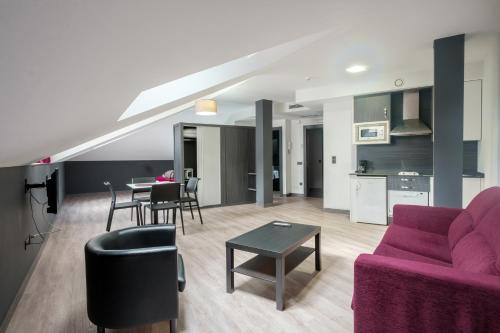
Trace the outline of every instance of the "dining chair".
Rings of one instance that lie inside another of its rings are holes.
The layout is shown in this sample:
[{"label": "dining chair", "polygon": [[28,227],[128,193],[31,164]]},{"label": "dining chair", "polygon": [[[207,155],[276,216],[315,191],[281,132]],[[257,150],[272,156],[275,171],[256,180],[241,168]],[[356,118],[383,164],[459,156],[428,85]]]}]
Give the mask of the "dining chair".
[{"label": "dining chair", "polygon": [[198,211],[201,223],[203,225],[203,221],[201,213],[198,199],[197,195],[199,178],[195,177],[190,177],[186,185],[184,190],[185,196],[181,197],[181,205],[188,203],[190,210],[192,218],[194,220],[193,207],[195,205]]},{"label": "dining chair", "polygon": [[[149,188],[139,188],[137,189],[132,189],[131,196],[131,201],[138,200],[136,201],[143,202],[149,202],[149,194],[151,189]],[[133,184],[148,183],[154,183],[155,181],[155,177],[135,177],[131,179],[131,183]],[[133,209],[131,209],[131,220],[133,220]],[[135,196],[138,194],[142,194],[143,195]]]},{"label": "dining chair", "polygon": [[181,187],[180,183],[160,183],[158,184],[154,184],[151,188],[150,203],[144,205],[144,214],[146,217],[146,208],[150,210],[150,217],[151,223],[154,223],[153,214],[159,211],[167,211],[167,218],[166,222],[168,223],[169,210],[173,210],[173,223],[176,224],[176,212],[179,208],[180,213],[183,235],[185,234],[183,217],[182,208],[180,200],[180,191]]},{"label": "dining chair", "polygon": [[109,181],[105,181],[103,185],[107,186],[111,194],[112,199],[109,212],[107,224],[106,231],[110,232],[113,216],[115,210],[124,209],[136,209],[137,226],[143,225],[143,221],[141,209],[141,204],[138,200],[128,202],[124,202],[116,203],[116,194],[113,188],[111,183]]}]

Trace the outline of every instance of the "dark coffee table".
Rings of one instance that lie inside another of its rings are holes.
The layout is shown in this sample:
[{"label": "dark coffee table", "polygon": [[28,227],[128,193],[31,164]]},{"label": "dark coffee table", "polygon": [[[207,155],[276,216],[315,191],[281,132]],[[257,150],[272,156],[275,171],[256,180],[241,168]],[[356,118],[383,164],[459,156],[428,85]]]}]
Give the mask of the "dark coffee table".
[{"label": "dark coffee table", "polygon": [[[226,266],[227,292],[231,294],[234,290],[234,272],[271,282],[276,284],[276,306],[278,310],[284,310],[285,279],[285,275],[295,268],[311,254],[315,251],[315,267],[316,271],[321,271],[320,246],[320,240],[321,228],[317,226],[292,223],[288,227],[273,225],[279,221],[274,221],[230,240],[226,242]],[[234,265],[234,249],[258,254],[256,256],[235,268]],[[305,242],[315,236],[315,248],[302,246]]]}]

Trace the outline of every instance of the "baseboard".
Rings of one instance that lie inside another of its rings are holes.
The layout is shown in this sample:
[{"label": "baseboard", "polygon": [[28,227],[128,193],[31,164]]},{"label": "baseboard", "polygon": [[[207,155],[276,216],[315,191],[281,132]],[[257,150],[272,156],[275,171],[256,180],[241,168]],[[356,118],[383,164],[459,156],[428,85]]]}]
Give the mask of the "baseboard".
[{"label": "baseboard", "polygon": [[350,212],[349,210],[337,209],[327,208],[323,208],[323,210],[327,212],[339,214],[348,215],[350,214]]},{"label": "baseboard", "polygon": [[304,194],[296,193],[289,193],[288,196],[295,197],[304,197]]}]

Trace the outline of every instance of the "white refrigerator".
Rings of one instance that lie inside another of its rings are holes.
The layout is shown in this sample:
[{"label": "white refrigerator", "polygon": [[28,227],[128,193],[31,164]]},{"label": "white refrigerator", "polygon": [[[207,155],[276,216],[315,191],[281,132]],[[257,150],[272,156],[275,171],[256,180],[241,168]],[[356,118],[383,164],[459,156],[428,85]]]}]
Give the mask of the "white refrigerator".
[{"label": "white refrigerator", "polygon": [[351,179],[351,203],[350,218],[352,222],[357,222],[387,225],[387,181],[386,177],[358,176],[353,176]]}]

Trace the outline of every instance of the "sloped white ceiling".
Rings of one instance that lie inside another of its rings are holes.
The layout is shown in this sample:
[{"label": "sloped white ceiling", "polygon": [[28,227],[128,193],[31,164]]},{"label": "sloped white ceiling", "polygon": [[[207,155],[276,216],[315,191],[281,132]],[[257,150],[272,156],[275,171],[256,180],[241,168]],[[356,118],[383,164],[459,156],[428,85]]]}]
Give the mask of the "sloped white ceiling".
[{"label": "sloped white ceiling", "polygon": [[[312,54],[305,59],[311,63],[332,65],[326,61],[346,45],[369,38],[373,44],[386,49],[397,59],[398,45],[405,40],[400,49],[406,52],[428,47],[432,39],[458,33],[498,31],[499,1],[490,0],[468,1],[461,0],[423,1],[395,0],[382,1],[364,0],[345,1],[341,0],[291,1],[287,0],[221,1],[192,1],[80,0],[68,1],[6,0],[0,3],[0,166],[20,165],[64,150],[128,125],[150,115],[138,116],[120,122],[116,121],[140,92],[193,73],[310,34],[330,29],[333,33],[324,52]],[[338,75],[338,69],[328,68],[327,72],[332,80]],[[304,69],[295,69],[299,75],[307,71],[307,62]],[[278,70],[286,72],[286,62]]]}]

